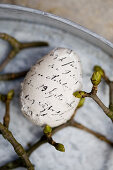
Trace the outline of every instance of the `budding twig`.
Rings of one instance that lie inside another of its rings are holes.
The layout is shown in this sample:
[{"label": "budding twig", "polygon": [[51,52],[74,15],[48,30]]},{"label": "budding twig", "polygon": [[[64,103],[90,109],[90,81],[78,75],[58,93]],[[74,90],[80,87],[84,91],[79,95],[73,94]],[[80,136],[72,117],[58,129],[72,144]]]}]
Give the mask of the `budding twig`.
[{"label": "budding twig", "polygon": [[[50,136],[54,134],[60,130],[69,126],[71,126],[77,128],[81,130],[83,130],[93,135],[98,138],[98,139],[103,141],[111,145],[112,146],[113,146],[113,142],[109,141],[107,138],[99,133],[95,132],[92,130],[77,122],[73,120],[75,113],[74,113],[71,119],[67,122],[66,123],[52,129],[51,128],[51,127],[47,125],[44,129],[44,134],[40,139],[39,141],[38,141],[34,144],[28,149],[26,151],[27,155],[30,157],[31,154],[38,148],[43,144],[47,142],[49,142],[48,137],[47,138],[45,134],[50,134],[52,131],[52,134]],[[20,158],[19,158],[15,160],[4,165],[5,166],[0,167],[0,170],[11,169],[16,168],[22,166],[20,167],[25,167],[25,165]],[[79,103],[77,109],[83,106],[84,102],[85,101],[81,99],[83,98],[81,98]],[[51,140],[50,144],[54,143]],[[62,150],[62,147],[61,148]]]},{"label": "budding twig", "polygon": [[101,74],[103,79],[104,79],[104,81],[108,84],[109,88],[109,108],[112,112],[113,110],[113,81],[110,80],[107,76],[104,70],[99,66],[95,66],[94,69],[94,71],[98,70]]},{"label": "budding twig", "polygon": [[104,79],[105,77],[106,82],[109,84],[110,88],[110,92],[111,94],[112,93],[111,95],[110,93],[110,106],[113,110],[113,88],[112,83],[111,85],[110,81],[105,74],[104,70],[101,70],[103,69],[99,66],[95,66],[94,68],[94,72],[91,78],[91,81],[93,85],[92,88],[91,92],[89,93],[82,91],[77,91],[73,93],[74,96],[78,98],[90,97],[91,98],[99,105],[107,116],[113,121],[113,111],[105,106],[102,101],[98,98],[97,93],[98,86],[101,81],[102,76]]},{"label": "budding twig", "polygon": [[7,98],[5,102],[6,108],[5,115],[3,120],[3,124],[7,129],[9,127],[10,117],[10,112],[9,114],[10,110],[10,103],[14,95],[14,90],[10,90],[7,95]]},{"label": "budding twig", "polygon": [[8,128],[9,127],[10,117],[10,113],[9,115],[10,109],[10,100],[6,100],[6,104],[5,102],[6,106],[6,108],[5,115],[3,119],[3,125]]},{"label": "budding twig", "polygon": [[109,108],[113,113],[113,81],[110,81],[109,86]]},{"label": "budding twig", "polygon": [[12,49],[8,56],[3,61],[0,65],[0,73],[8,63],[15,57],[17,53],[19,53],[20,50],[27,48],[33,47],[48,46],[48,43],[46,42],[34,42],[22,43],[17,40],[13,37],[5,33],[0,33],[0,38],[9,42],[9,43],[12,47]]},{"label": "budding twig", "polygon": [[55,147],[56,150],[63,152],[65,152],[65,149],[63,144],[57,143],[52,139],[52,128],[48,125],[46,125],[43,132],[44,132],[44,134],[48,143]]},{"label": "budding twig", "polygon": [[[68,122],[59,126],[55,128],[53,128],[52,133],[52,135],[59,131],[59,130],[63,130],[62,129],[67,127],[70,126],[74,128],[76,128],[84,131],[90,133],[90,134],[95,136],[96,137],[100,140],[107,143],[108,144],[113,147],[113,142],[109,140],[103,135],[88,128],[81,124],[76,121],[71,120],[71,121],[69,120]],[[18,158],[17,159],[13,161],[8,163],[3,166],[0,167],[0,170],[4,170],[8,169],[7,170],[20,167],[25,167],[25,164],[20,160],[22,159]],[[48,142],[46,137],[45,136],[44,134],[40,139],[41,140],[39,140],[28,149],[26,151],[27,155],[29,156],[38,148],[45,143]]]},{"label": "budding twig", "polygon": [[3,123],[0,123],[0,131],[5,139],[6,139],[11,143],[14,148],[15,152],[17,153],[19,157],[21,157],[24,163],[28,169],[29,170],[34,170],[34,168],[29,159],[26,152],[23,147],[19,144],[12,134],[6,127],[1,124]]},{"label": "budding twig", "polygon": [[0,101],[4,102],[6,107],[4,108],[6,108],[5,113],[5,115],[3,119],[3,125],[8,128],[9,127],[10,117],[10,113],[9,115],[10,109],[10,103],[14,95],[14,90],[10,90],[7,95],[3,94],[0,94]]},{"label": "budding twig", "polygon": [[87,132],[93,135],[99,139],[100,140],[105,142],[109,144],[113,147],[113,142],[112,142],[109,140],[103,135],[90,129],[79,123],[75,121],[74,120],[71,124],[72,127],[75,127],[82,130]]},{"label": "budding twig", "polygon": [[3,81],[12,80],[25,76],[27,74],[28,70],[25,71],[16,73],[12,73],[0,74],[0,80]]}]

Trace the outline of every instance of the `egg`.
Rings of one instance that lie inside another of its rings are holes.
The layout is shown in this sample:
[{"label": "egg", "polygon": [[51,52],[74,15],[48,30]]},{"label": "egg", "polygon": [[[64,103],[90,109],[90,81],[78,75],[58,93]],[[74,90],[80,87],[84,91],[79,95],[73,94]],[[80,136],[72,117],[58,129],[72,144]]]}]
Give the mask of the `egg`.
[{"label": "egg", "polygon": [[66,122],[70,119],[73,114],[75,109],[79,103],[79,99],[73,96],[73,92],[78,91],[76,90],[81,90],[82,86],[82,78],[81,63],[79,58],[76,53],[72,50],[65,48],[57,48],[53,50],[50,53],[43,57],[39,60],[37,62],[34,66],[32,66],[30,70],[27,74],[22,84],[21,85],[21,96],[20,94],[21,107],[22,113],[29,119],[37,125],[40,126],[45,126],[46,124],[52,127],[55,127],[65,123]]}]

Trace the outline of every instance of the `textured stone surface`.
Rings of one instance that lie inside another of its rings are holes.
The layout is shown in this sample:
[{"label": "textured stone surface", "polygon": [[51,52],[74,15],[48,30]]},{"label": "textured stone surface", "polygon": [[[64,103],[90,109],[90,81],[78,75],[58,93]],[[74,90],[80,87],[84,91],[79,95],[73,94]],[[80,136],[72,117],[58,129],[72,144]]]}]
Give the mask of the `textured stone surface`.
[{"label": "textured stone surface", "polygon": [[111,41],[112,43],[113,41],[113,1],[111,0],[68,0],[69,1],[63,0],[31,0],[21,0],[23,1],[17,0],[1,0],[0,3],[8,3],[12,4],[25,6],[41,10],[48,12],[67,18],[80,24],[81,25],[86,27]]}]

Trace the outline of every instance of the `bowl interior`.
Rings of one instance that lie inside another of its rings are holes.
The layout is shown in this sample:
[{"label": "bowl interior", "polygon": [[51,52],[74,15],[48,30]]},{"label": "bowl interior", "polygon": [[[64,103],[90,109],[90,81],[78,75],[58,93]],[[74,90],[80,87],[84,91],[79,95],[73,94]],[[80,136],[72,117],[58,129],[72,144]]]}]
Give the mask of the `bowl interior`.
[{"label": "bowl interior", "polygon": [[[113,59],[108,54],[98,47],[71,33],[63,30],[42,24],[38,23],[21,21],[13,19],[0,19],[0,32],[4,32],[9,34],[21,41],[34,41],[41,40],[49,42],[50,46],[49,47],[33,48],[27,49],[20,52],[7,66],[2,73],[11,72],[16,72],[28,69],[40,58],[46,54],[51,50],[56,47],[63,47],[73,49],[79,56],[82,64],[83,76],[83,89],[90,92],[91,86],[90,78],[92,74],[94,65],[99,65],[103,67],[110,78],[113,79],[113,71],[112,73]],[[113,152],[109,146],[103,142],[100,141],[93,136],[87,133],[80,130],[73,128],[69,127],[60,131],[54,135],[55,140],[60,142],[64,144],[66,149],[65,153],[58,152],[52,147],[47,144],[45,144],[38,149],[32,154],[31,159],[36,169],[49,169],[55,170],[57,169],[62,170],[67,168],[73,170],[74,166],[78,170],[84,169],[85,170],[91,170],[93,166],[94,170],[102,170],[107,169],[111,170],[113,164],[112,160]],[[11,104],[11,116],[10,129],[13,133],[16,139],[25,147],[27,147],[27,143],[34,143],[41,135],[42,129],[34,125],[30,122],[21,114],[19,102],[20,88],[20,84],[23,80],[22,78],[14,81],[4,82],[1,81],[0,92],[5,93],[11,89],[15,89],[15,95],[14,99]],[[109,139],[113,140],[113,127],[111,122],[108,117],[106,117],[102,110],[90,99],[87,99],[84,107],[79,110],[75,118],[79,122],[92,129],[103,134],[109,138]],[[16,154],[12,149],[11,145],[1,137],[0,142],[0,165],[2,165],[9,160],[13,160]],[[98,95],[107,106],[109,101],[108,94],[108,87],[102,82],[99,88]],[[0,62],[6,56],[10,48],[7,42],[0,40]],[[1,112],[0,121],[4,120],[3,119],[4,113],[4,105],[0,103]]]}]

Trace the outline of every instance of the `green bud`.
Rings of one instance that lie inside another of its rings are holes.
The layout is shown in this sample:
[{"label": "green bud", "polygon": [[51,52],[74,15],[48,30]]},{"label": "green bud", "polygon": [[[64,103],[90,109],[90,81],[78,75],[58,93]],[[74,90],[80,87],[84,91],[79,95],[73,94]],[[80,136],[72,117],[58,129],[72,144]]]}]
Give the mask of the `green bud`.
[{"label": "green bud", "polygon": [[94,67],[94,71],[98,71],[101,75],[102,76],[104,76],[105,72],[104,74],[104,70],[99,66],[97,65],[95,66]]},{"label": "green bud", "polygon": [[52,128],[48,125],[47,124],[44,128],[43,132],[46,133],[44,134],[51,133],[52,132]]},{"label": "green bud", "polygon": [[56,147],[55,145],[56,150],[63,152],[65,152],[65,148],[63,144],[57,143],[56,142]]},{"label": "green bud", "polygon": [[86,92],[82,91],[77,91],[73,93],[74,96],[78,98],[86,97],[85,96]]},{"label": "green bud", "polygon": [[92,84],[95,86],[97,86],[101,81],[101,76],[100,72],[96,71],[95,71],[92,76],[91,79]]},{"label": "green bud", "polygon": [[7,95],[7,99],[10,100],[13,98],[14,94],[14,90],[10,90]]},{"label": "green bud", "polygon": [[81,98],[77,107],[78,108],[82,107],[84,105],[85,99],[86,98]]}]

